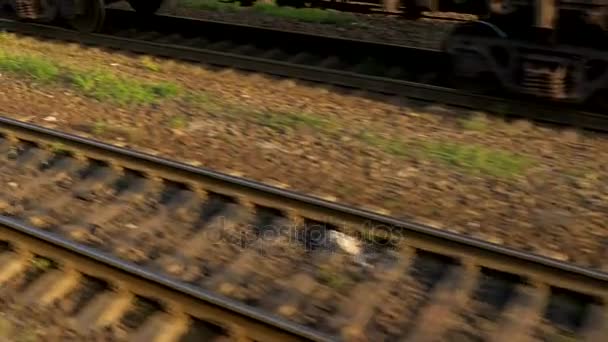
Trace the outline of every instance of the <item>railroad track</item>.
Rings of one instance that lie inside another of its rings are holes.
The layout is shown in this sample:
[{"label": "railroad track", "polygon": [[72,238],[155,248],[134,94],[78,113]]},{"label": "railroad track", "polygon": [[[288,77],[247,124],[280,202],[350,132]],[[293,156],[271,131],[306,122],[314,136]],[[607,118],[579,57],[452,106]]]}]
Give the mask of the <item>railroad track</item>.
[{"label": "railroad track", "polygon": [[[0,200],[0,233],[3,289],[21,275],[28,279],[11,298],[36,306],[46,305],[74,294],[83,278],[95,289],[78,311],[55,313],[68,316],[66,325],[84,334],[120,323],[138,303],[146,302],[148,308],[131,327],[131,340],[153,336],[174,340],[196,328],[223,338],[263,341],[282,340],[353,341],[371,340],[404,341],[452,340],[463,336],[473,340],[510,341],[528,338],[540,340],[568,336],[588,341],[601,341],[608,332],[608,274],[415,224],[202,169],[5,118],[0,118],[0,157],[2,161]],[[32,256],[53,265],[26,272]]]},{"label": "railroad track", "polygon": [[540,122],[570,126],[599,131],[608,131],[608,117],[577,106],[506,97],[496,97],[440,86],[439,72],[445,65],[446,55],[436,50],[408,47],[318,36],[253,27],[167,16],[155,16],[143,21],[131,11],[109,9],[107,25],[102,34],[85,35],[69,30],[51,26],[27,24],[8,20],[0,20],[0,29],[21,34],[104,47],[119,50],[160,56],[304,80],[367,92],[383,94],[489,112],[507,117],[525,118]]}]

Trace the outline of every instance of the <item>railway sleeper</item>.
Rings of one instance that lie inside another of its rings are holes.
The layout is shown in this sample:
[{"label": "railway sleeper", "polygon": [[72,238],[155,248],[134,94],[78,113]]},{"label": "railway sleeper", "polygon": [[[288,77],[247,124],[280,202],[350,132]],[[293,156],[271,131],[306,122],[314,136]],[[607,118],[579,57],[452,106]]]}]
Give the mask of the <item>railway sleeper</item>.
[{"label": "railway sleeper", "polygon": [[[153,341],[176,342],[186,338],[209,341],[244,341],[261,340],[276,341],[291,340],[285,336],[276,338],[273,334],[239,324],[238,320],[229,319],[215,309],[203,309],[192,304],[191,299],[170,293],[161,287],[159,288],[98,263],[40,241],[9,231],[4,227],[0,227],[0,239],[11,248],[0,255],[1,282],[5,283],[10,280],[21,276],[30,269],[43,267],[42,274],[11,298],[21,306],[44,307],[63,316],[67,314],[60,324],[65,328],[76,332],[83,336],[88,336],[111,326],[120,327],[127,332],[129,341]],[[32,263],[34,251],[57,264],[58,268],[48,268]],[[52,306],[69,297],[74,298],[81,297],[74,310],[62,309],[62,305]],[[159,304],[142,309],[139,303],[142,299],[147,302]],[[98,282],[105,285],[101,287],[90,286]],[[55,311],[69,310],[63,314]],[[90,293],[84,297],[78,293]],[[125,321],[131,322],[125,326]]]},{"label": "railway sleeper", "polygon": [[[244,194],[205,181],[167,166],[161,171],[131,156],[120,156],[111,150],[103,152],[90,146],[85,150],[88,156],[81,156],[74,171],[85,183],[70,183],[59,189],[66,194],[59,205],[46,205],[45,210],[59,210],[61,206],[69,206],[81,194],[106,188],[115,188],[119,179],[128,178],[139,196],[151,190],[159,200],[154,202],[160,209],[141,220],[141,234],[157,221],[168,224],[171,217],[184,216],[202,205],[207,209],[187,232],[179,249],[169,251],[166,259],[160,258],[155,261],[178,281],[195,280],[200,285],[212,288],[213,292],[254,279],[263,251],[305,247],[310,260],[288,266],[286,280],[276,291],[276,301],[264,304],[264,309],[289,317],[303,312],[310,303],[310,294],[325,287],[313,274],[322,270],[346,270],[335,266],[354,264],[353,258],[362,255],[373,239],[360,239],[348,234],[347,226],[356,232],[360,222],[342,222],[335,217],[326,216],[251,193]],[[547,313],[557,306],[553,288],[571,288],[575,292],[599,298],[581,300],[589,313],[582,320],[580,335],[592,340],[605,333],[606,293],[605,281],[593,281],[571,273],[547,272],[539,263],[532,267],[523,267],[512,259],[492,258],[490,252],[457,248],[453,242],[443,243],[413,235],[395,244],[397,252],[376,245],[382,261],[369,267],[365,277],[344,288],[348,292],[338,303],[330,325],[333,332],[347,338],[365,338],[365,330],[396,287],[412,269],[431,269],[434,286],[429,286],[428,298],[412,319],[411,330],[399,337],[412,340],[431,339],[452,329],[458,313],[474,296],[475,290],[479,288],[481,268],[517,275],[515,295],[501,311],[495,337],[519,335],[523,338],[529,337],[539,322],[552,320]],[[117,324],[131,309],[136,297],[153,298],[165,309],[154,313],[150,319],[177,322],[174,330],[157,329],[153,323],[143,323],[140,330],[134,331],[133,340],[161,336],[170,340],[184,332],[186,316],[195,316],[203,320],[213,320],[217,312],[195,315],[179,308],[185,302],[174,300],[172,295],[160,296],[144,282],[129,282],[93,260],[71,259],[33,238],[24,238],[18,230],[0,226],[0,240],[12,245],[0,254],[0,283],[6,284],[30,267],[30,257],[35,254],[56,261],[59,266],[45,271],[25,287],[15,299],[26,303],[49,303],[74,292],[76,280],[88,276],[103,279],[108,284],[73,313],[74,327],[84,332]],[[258,239],[230,255],[231,259],[215,269],[206,283],[181,275],[191,266],[199,267],[203,263],[199,258],[213,251],[209,246],[218,244],[218,235],[231,234],[251,224],[258,229],[267,225],[278,229],[277,233],[292,232],[284,226],[306,224],[306,229],[297,228],[297,241],[286,234],[272,234],[269,239]],[[21,137],[9,139],[16,148],[7,148],[3,165],[6,169],[26,167],[30,170],[47,163],[36,156],[47,146],[48,138],[37,138],[22,132]],[[444,272],[435,272],[435,266],[411,266],[432,257]],[[233,336],[243,336],[243,331],[232,327],[241,323],[222,323]],[[51,166],[35,176],[45,178],[46,172],[55,175]],[[80,143],[72,146],[66,138],[66,149],[77,149]],[[338,245],[344,253],[335,253],[332,243]],[[261,215],[262,208],[271,208],[271,214]],[[96,206],[95,211],[102,215],[104,207]],[[44,154],[52,160],[55,152]],[[136,246],[131,240],[124,247]],[[87,224],[86,217],[77,224]],[[50,164],[63,169],[58,162]],[[301,260],[299,253],[293,260]],[[363,268],[356,268],[358,276]],[[271,216],[260,221],[261,216]],[[135,240],[141,235],[131,235]],[[105,219],[96,223],[103,225]],[[24,181],[30,176],[21,176]]]}]

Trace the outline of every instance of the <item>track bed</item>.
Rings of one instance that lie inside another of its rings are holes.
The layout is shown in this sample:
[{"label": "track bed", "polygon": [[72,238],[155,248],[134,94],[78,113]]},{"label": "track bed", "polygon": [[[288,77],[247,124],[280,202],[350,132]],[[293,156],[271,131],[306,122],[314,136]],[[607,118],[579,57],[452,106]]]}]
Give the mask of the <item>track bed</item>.
[{"label": "track bed", "polygon": [[[178,1],[176,8],[160,10],[158,14],[163,14],[248,25],[267,28],[321,35],[326,35],[361,40],[438,49],[445,36],[456,23],[468,20],[474,20],[477,16],[454,13],[446,13],[436,17],[423,17],[418,20],[411,20],[399,15],[370,14],[337,12],[329,15],[323,15],[319,12],[314,15],[302,15],[300,19],[295,11],[286,16],[275,10],[278,14],[269,14],[262,9],[242,7],[238,8],[230,3],[216,10],[210,9],[206,10],[196,7],[196,1],[190,1],[190,5],[183,1]],[[129,6],[123,3],[117,3],[109,6],[109,8],[128,10]],[[316,16],[318,20],[324,22],[314,22]]]},{"label": "track bed", "polygon": [[467,113],[452,108],[430,107],[409,102],[396,106],[383,103],[394,98],[371,101],[354,96],[339,95],[323,89],[299,86],[290,81],[278,82],[274,79],[231,72],[217,72],[171,62],[157,62],[160,71],[149,71],[142,60],[93,50],[84,50],[74,45],[61,48],[55,43],[44,43],[34,50],[29,40],[7,41],[3,46],[43,54],[47,60],[57,60],[77,66],[86,65],[95,68],[111,67],[121,79],[178,82],[183,89],[176,97],[149,104],[131,105],[115,104],[62,83],[57,89],[8,75],[3,78],[1,103],[10,116],[93,136],[115,143],[171,156],[195,165],[205,165],[218,170],[243,174],[250,178],[364,207],[380,208],[397,217],[409,218],[485,240],[600,269],[605,252],[605,172],[602,162],[607,150],[604,135],[580,134],[571,130],[562,131],[521,122],[512,123],[481,117],[466,118]]},{"label": "track bed", "polygon": [[[91,142],[2,119],[3,138],[0,147],[4,159],[1,173],[8,190],[1,193],[2,220],[16,220],[32,227],[13,225],[18,228],[64,238],[124,260],[131,265],[243,304],[260,312],[283,318],[302,331],[314,331],[319,338],[393,340],[446,337],[469,333],[477,318],[484,329],[474,331],[479,337],[490,338],[516,333],[525,336],[538,334],[592,338],[606,330],[604,303],[607,275],[433,231],[410,223],[396,221],[256,184]],[[75,321],[81,332],[112,325],[110,336],[137,325],[138,317],[155,310],[153,303],[131,298],[129,292],[109,292],[104,302],[73,311],[75,298],[91,295],[52,290],[60,313],[76,312]],[[0,258],[9,265],[1,275],[8,295],[14,290],[22,294],[15,298],[36,298],[35,291],[60,288],[52,274],[56,268],[51,260],[34,259],[32,267],[26,267],[29,258],[16,252],[15,245],[8,244]],[[521,310],[531,319],[521,320],[511,315]],[[111,304],[115,308],[110,317],[100,310]],[[4,222],[0,236],[13,234]],[[127,303],[134,303],[136,313],[130,314]],[[89,326],[91,318],[96,318],[97,325]]]}]

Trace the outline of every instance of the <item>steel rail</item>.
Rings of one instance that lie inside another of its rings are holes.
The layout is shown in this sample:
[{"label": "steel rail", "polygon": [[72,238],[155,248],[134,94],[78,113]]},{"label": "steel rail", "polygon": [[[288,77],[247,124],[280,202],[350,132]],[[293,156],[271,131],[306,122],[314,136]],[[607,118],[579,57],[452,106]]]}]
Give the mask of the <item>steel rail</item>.
[{"label": "steel rail", "polygon": [[499,268],[507,268],[511,270],[528,269],[551,278],[556,282],[565,284],[571,281],[579,284],[568,287],[594,289],[590,292],[608,292],[608,273],[588,268],[468,237],[409,221],[401,220],[370,211],[325,200],[261,183],[174,161],[129,149],[118,147],[94,140],[0,116],[0,131],[7,136],[43,144],[61,143],[64,149],[79,153],[126,168],[147,172],[153,175],[190,184],[196,183],[209,191],[213,191],[236,198],[247,203],[271,207],[289,213],[331,224],[352,228],[362,233],[369,232],[371,227],[378,228],[378,234],[390,233],[399,235],[406,241],[427,246],[438,246],[446,254],[459,256],[468,255],[487,260]]},{"label": "steel rail", "polygon": [[220,297],[210,292],[197,287],[174,280],[157,272],[150,271],[136,265],[95,249],[69,240],[54,234],[27,225],[10,217],[0,215],[0,237],[12,236],[8,240],[26,241],[26,245],[34,243],[43,245],[48,249],[52,249],[71,254],[110,269],[115,273],[119,273],[131,278],[138,279],[169,292],[188,297],[193,301],[220,311],[233,319],[246,320],[258,329],[274,332],[272,339],[276,341],[281,341],[285,339],[294,340],[331,341],[332,339],[311,329],[294,324],[283,319],[272,316],[233,300]]},{"label": "steel rail", "polygon": [[[0,30],[121,50],[239,69],[363,90],[370,92],[399,96],[474,110],[480,110],[510,117],[521,117],[540,122],[569,126],[598,131],[608,131],[608,116],[590,112],[578,106],[540,101],[488,96],[440,86],[400,79],[363,74],[350,71],[222,51],[210,48],[203,48],[114,36],[110,34],[83,34],[58,27],[0,19]],[[196,38],[202,30],[204,36],[211,32],[224,38],[241,37],[243,45],[260,43],[272,49],[271,41],[298,47],[303,46],[319,54],[331,55],[340,51],[344,54],[371,53],[374,57],[390,56],[390,63],[403,59],[403,65],[413,64],[418,69],[430,71],[441,66],[446,57],[440,51],[374,43],[328,37],[306,35],[301,33],[287,32],[214,22],[167,16],[157,16],[147,22],[146,26],[158,28],[162,35],[170,35],[163,30],[180,27],[179,32],[186,34],[186,39]],[[129,11],[111,10],[116,21],[125,21],[135,13]]]}]

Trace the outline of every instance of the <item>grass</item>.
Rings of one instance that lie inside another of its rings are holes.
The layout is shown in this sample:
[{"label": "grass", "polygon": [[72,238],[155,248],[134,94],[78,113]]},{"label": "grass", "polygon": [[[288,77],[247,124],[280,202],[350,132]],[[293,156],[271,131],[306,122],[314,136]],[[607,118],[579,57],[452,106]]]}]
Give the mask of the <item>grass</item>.
[{"label": "grass", "polygon": [[485,115],[481,114],[477,114],[465,119],[461,119],[460,122],[461,126],[466,130],[473,131],[482,132],[486,131],[489,127],[489,120]]},{"label": "grass", "polygon": [[150,71],[157,72],[158,72],[161,70],[160,65],[153,61],[150,57],[146,56],[145,56],[141,59],[141,63],[144,68]]},{"label": "grass", "polygon": [[0,71],[12,73],[27,76],[36,80],[47,82],[56,80],[60,74],[60,70],[58,66],[41,58],[23,55],[13,55],[0,50]]},{"label": "grass", "polygon": [[[338,127],[337,123],[331,120],[313,113],[299,112],[267,111],[253,111],[248,107],[223,100],[205,92],[192,92],[184,95],[183,100],[203,111],[212,117],[245,121],[261,126],[269,128],[277,132],[284,133],[291,130],[295,130],[306,129],[329,134],[335,133]],[[174,124],[181,125],[180,119],[173,118],[168,123],[173,127]],[[173,122],[175,119],[179,122]]]},{"label": "grass", "polygon": [[[36,55],[26,55],[22,53],[10,52],[0,46],[0,72],[5,72],[39,81],[71,87],[86,96],[123,105],[150,104],[178,96],[181,92],[180,87],[173,83],[153,82],[135,79],[108,71],[98,70],[76,70]],[[480,146],[448,142],[414,142],[366,132],[355,136],[357,140],[391,155],[403,158],[422,158],[435,160],[451,167],[456,167],[471,173],[489,175],[499,177],[511,177],[525,171],[534,161],[529,158],[508,152]],[[256,112],[245,106],[228,102],[202,91],[183,94],[180,98],[214,117],[230,118],[243,120],[281,132],[304,129],[331,135],[339,133],[340,123],[313,113],[272,111]],[[489,120],[480,114],[459,121],[465,130],[484,131],[490,127]],[[92,125],[91,130],[97,136],[109,134],[128,135],[130,141],[136,133],[117,129],[99,120]],[[175,129],[181,129],[188,125],[186,118],[178,115],[167,120],[167,125]],[[142,59],[141,63],[147,69],[153,71],[161,68],[151,60]],[[0,34],[0,39],[7,39],[6,34]]]},{"label": "grass", "polygon": [[[270,3],[264,3],[256,2],[251,8],[252,11],[266,15],[277,17],[281,17],[306,22],[328,24],[346,24],[350,23],[354,20],[354,16],[348,13],[344,13],[336,11],[310,8],[298,8],[283,6],[277,6],[274,2]],[[236,12],[245,9],[240,6],[240,2],[228,2],[217,0],[180,0],[179,5],[180,7],[211,11],[228,12]]]},{"label": "grass", "polygon": [[426,142],[422,144],[422,152],[428,157],[448,165],[464,169],[472,173],[479,173],[499,177],[511,177],[523,173],[528,167],[532,165],[533,161],[527,157],[505,151],[490,148],[483,146],[445,142]]},{"label": "grass", "polygon": [[38,56],[9,53],[0,49],[0,71],[10,73],[19,76],[24,76],[39,81],[50,83],[65,84],[77,90],[86,96],[92,97],[96,99],[122,105],[151,104],[177,95],[180,89],[176,84],[163,82],[155,83],[121,77],[111,72],[96,70],[77,70],[65,67]]},{"label": "grass", "polygon": [[[253,111],[249,108],[229,102],[223,100],[205,92],[197,92],[195,93],[188,93],[184,95],[183,99],[200,110],[206,112],[210,117],[246,121],[256,125],[269,128],[276,132],[283,133],[294,130],[300,130],[305,129],[323,133],[330,135],[335,133],[338,127],[337,123],[331,120],[312,113],[300,112],[266,111]],[[178,128],[186,122],[182,122],[182,118],[174,117],[169,120],[169,125],[173,128]]]},{"label": "grass", "polygon": [[[388,154],[399,157],[412,158],[423,158],[438,161],[446,165],[456,167],[474,174],[483,174],[498,177],[512,177],[522,173],[534,163],[530,158],[509,152],[477,145],[431,141],[412,141],[408,142],[377,135],[367,132],[358,135],[359,140]],[[481,128],[475,124],[476,130]]]},{"label": "grass", "polygon": [[99,136],[103,135],[107,132],[108,128],[108,124],[100,120],[97,120],[93,125],[92,129],[91,130],[94,135]]},{"label": "grass", "polygon": [[93,97],[101,101],[111,101],[116,103],[125,105],[130,104],[148,104],[157,102],[157,101],[175,96],[178,92],[178,86],[172,83],[148,83],[119,77],[112,73],[104,71],[76,71],[70,73],[68,76],[69,83],[86,95]]},{"label": "grass", "polygon": [[228,114],[231,116],[233,110],[231,105],[224,104],[224,103],[208,93],[203,91],[197,92],[189,92],[184,95],[183,98],[184,101],[206,112],[210,115],[216,117],[220,116],[223,117]]},{"label": "grass", "polygon": [[178,130],[186,128],[188,126],[188,122],[186,117],[182,115],[174,115],[176,116],[172,116],[169,120],[169,125],[172,129],[176,129]]},{"label": "grass", "polygon": [[363,132],[358,136],[359,140],[388,154],[399,157],[406,157],[411,156],[411,147],[406,143],[400,140],[383,137],[372,133],[367,132]]}]

